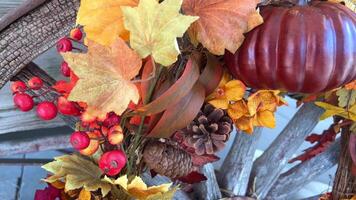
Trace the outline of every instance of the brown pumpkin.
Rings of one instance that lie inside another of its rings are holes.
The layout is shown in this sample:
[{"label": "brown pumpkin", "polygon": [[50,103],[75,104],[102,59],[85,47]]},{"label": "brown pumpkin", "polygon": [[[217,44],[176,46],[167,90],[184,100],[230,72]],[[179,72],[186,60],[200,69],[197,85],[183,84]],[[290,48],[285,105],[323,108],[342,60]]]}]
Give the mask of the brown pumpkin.
[{"label": "brown pumpkin", "polygon": [[225,61],[232,74],[249,86],[253,88],[276,89],[285,90],[291,92],[313,93],[325,91],[332,89],[356,79],[356,14],[342,4],[333,3],[324,1],[313,1],[309,3],[306,1],[300,1],[295,5],[271,5],[261,8],[261,14],[266,21],[247,34],[244,42],[238,51],[234,54],[227,52],[225,55]]}]

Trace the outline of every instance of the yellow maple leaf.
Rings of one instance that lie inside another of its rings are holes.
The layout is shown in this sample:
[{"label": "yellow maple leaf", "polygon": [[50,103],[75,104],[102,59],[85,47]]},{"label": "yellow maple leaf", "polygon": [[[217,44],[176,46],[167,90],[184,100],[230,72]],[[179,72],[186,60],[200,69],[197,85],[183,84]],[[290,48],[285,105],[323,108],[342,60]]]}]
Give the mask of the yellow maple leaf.
[{"label": "yellow maple leaf", "polygon": [[256,10],[257,5],[261,0],[184,0],[183,7],[184,14],[195,15],[201,17],[190,27],[188,32],[193,43],[201,42],[211,53],[218,55],[223,55],[226,49],[233,53],[235,53],[242,43],[244,39],[244,34],[263,22],[261,15]]},{"label": "yellow maple leaf", "polygon": [[188,28],[198,17],[192,16],[186,16],[179,13],[181,8],[182,0],[166,0],[159,4],[156,0],[141,0],[138,6],[134,8],[130,7],[121,7],[124,15],[124,22],[126,29],[130,31],[130,46],[140,54],[141,58],[144,58],[151,54],[155,61],[165,66],[168,66],[175,62],[180,51],[179,51],[176,38],[178,37],[182,37]]},{"label": "yellow maple leaf", "polygon": [[135,6],[138,4],[138,0],[81,0],[81,4],[77,16],[77,24],[84,25],[84,30],[88,39],[96,42],[102,45],[109,45],[115,41],[117,37],[121,37],[127,41],[129,37],[129,33],[124,27],[123,20],[123,16],[120,6]]},{"label": "yellow maple leaf", "polygon": [[91,192],[86,190],[84,188],[80,191],[79,195],[78,200],[91,200]]},{"label": "yellow maple leaf", "polygon": [[142,61],[136,53],[128,47],[124,41],[120,38],[118,38],[112,45],[108,47],[89,41],[88,46],[88,52],[85,54],[71,53],[63,53],[64,60],[70,65],[72,70],[79,78],[79,79],[69,96],[68,100],[88,103],[87,104],[90,111],[96,110],[91,115],[100,116],[113,111],[119,115],[124,112],[131,101],[137,104],[139,99],[139,93],[137,88],[130,80],[138,74],[142,64]]},{"label": "yellow maple leaf", "polygon": [[[73,155],[66,155],[54,158],[55,160],[41,167],[53,174],[45,179],[43,180],[49,183],[54,183],[60,180],[65,180],[65,192],[71,191],[84,188],[87,191],[97,191],[100,189],[104,198],[111,190],[111,185],[101,179],[103,174],[101,170],[97,165],[97,164],[81,156],[75,154]],[[86,193],[82,195],[87,195]]]},{"label": "yellow maple leaf", "polygon": [[[114,185],[119,185],[131,196],[139,200],[167,199],[171,199],[174,195],[175,189],[174,189],[169,190],[172,185],[171,183],[159,185],[160,186],[155,186],[149,187],[145,184],[141,178],[136,176],[130,183],[127,177],[127,175],[124,175],[115,180],[113,180],[107,177],[104,177],[104,180]],[[160,197],[161,198],[156,198],[156,197]]]},{"label": "yellow maple leaf", "polygon": [[325,111],[323,114],[320,118],[322,120],[323,120],[330,117],[335,115],[340,116],[344,118],[356,121],[356,104],[352,105],[349,109],[339,107],[323,102],[315,102],[316,105],[324,109]]},{"label": "yellow maple leaf", "polygon": [[[246,87],[241,81],[237,80],[231,80],[224,84],[219,86],[208,98],[208,102],[214,106],[214,107],[222,109],[228,109],[230,102],[238,101],[242,99],[245,93],[246,89]],[[225,81],[224,79],[221,81]]]}]

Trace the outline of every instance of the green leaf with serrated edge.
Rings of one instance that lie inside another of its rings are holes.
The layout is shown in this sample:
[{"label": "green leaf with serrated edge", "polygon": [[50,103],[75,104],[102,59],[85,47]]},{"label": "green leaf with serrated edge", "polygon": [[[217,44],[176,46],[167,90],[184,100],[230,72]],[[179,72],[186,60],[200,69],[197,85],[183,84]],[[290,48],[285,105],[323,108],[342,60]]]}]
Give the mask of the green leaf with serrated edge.
[{"label": "green leaf with serrated edge", "polygon": [[65,188],[67,191],[77,189],[84,187],[87,191],[96,191],[101,189],[102,196],[106,196],[110,192],[111,188],[111,184],[101,180],[102,175],[103,175],[99,167],[93,162],[82,157],[78,155],[74,154],[75,155],[67,155],[55,158],[56,160],[43,166],[43,168],[54,174],[43,181],[49,182],[53,182],[57,180],[65,180]]},{"label": "green leaf with serrated edge", "polygon": [[355,104],[356,100],[356,90],[348,90],[344,88],[340,89],[339,89],[336,93],[338,97],[338,102],[339,107],[347,107],[352,105]]}]

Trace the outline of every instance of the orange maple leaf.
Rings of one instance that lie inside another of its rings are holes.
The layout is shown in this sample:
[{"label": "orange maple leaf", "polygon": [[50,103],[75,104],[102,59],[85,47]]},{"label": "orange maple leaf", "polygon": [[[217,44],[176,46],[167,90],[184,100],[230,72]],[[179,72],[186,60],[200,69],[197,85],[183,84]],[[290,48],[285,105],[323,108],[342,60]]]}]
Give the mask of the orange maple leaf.
[{"label": "orange maple leaf", "polygon": [[62,54],[66,62],[70,64],[72,71],[80,78],[71,92],[68,98],[70,101],[83,102],[87,103],[88,106],[87,111],[88,116],[95,117],[99,117],[106,116],[107,113],[114,112],[119,115],[120,115],[124,112],[131,101],[137,103],[140,97],[136,85],[130,81],[138,74],[142,64],[141,60],[137,53],[130,49],[125,42],[119,37],[111,46],[107,47],[91,41],[88,42],[88,51],[86,54],[70,53],[66,53]]},{"label": "orange maple leaf", "polygon": [[226,49],[233,53],[238,49],[244,40],[244,36],[243,34],[251,30],[262,23],[263,19],[256,10],[256,6],[261,1],[257,0],[184,0],[182,8],[184,13],[188,15],[199,16],[199,19],[189,28],[188,32],[191,38],[192,42],[196,44],[200,42],[212,53],[218,55],[223,55]]}]

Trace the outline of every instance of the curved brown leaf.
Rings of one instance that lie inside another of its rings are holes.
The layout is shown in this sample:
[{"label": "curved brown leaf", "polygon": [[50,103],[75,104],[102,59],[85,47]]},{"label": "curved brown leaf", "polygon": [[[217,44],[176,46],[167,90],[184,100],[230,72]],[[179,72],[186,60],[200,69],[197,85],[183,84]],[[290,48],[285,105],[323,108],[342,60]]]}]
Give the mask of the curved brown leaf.
[{"label": "curved brown leaf", "polygon": [[189,93],[182,99],[176,104],[171,106],[166,110],[159,121],[153,129],[148,136],[158,138],[169,138],[174,132],[187,126],[196,116],[200,110],[204,102],[205,98],[205,90],[201,83],[197,82]]},{"label": "curved brown leaf", "polygon": [[222,78],[223,74],[223,69],[221,65],[215,57],[211,55],[207,55],[207,63],[199,79],[199,82],[201,82],[205,88],[206,94],[208,95],[212,93],[218,86]]},{"label": "curved brown leaf", "polygon": [[142,102],[146,102],[147,94],[149,87],[152,82],[151,80],[146,80],[149,79],[154,69],[152,59],[152,57],[149,57],[146,62],[143,68],[141,78],[143,80],[145,80],[140,83],[140,93],[142,98]]},{"label": "curved brown leaf", "polygon": [[353,164],[356,165],[356,134],[352,133],[351,134],[349,142],[349,148],[351,157],[353,161]]},{"label": "curved brown leaf", "polygon": [[193,59],[189,59],[186,65],[186,67],[181,77],[164,93],[159,97],[150,103],[141,107],[136,110],[140,115],[149,115],[158,113],[163,111],[172,105],[176,104],[178,102],[189,93],[194,85],[197,81],[199,77],[199,68],[196,63]]}]

